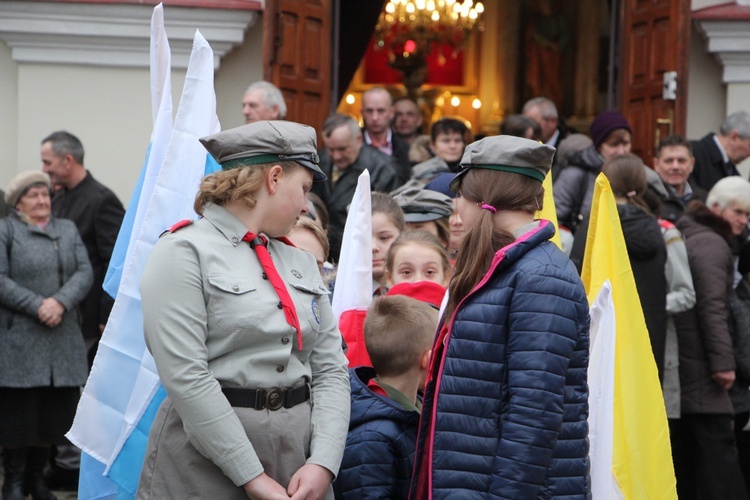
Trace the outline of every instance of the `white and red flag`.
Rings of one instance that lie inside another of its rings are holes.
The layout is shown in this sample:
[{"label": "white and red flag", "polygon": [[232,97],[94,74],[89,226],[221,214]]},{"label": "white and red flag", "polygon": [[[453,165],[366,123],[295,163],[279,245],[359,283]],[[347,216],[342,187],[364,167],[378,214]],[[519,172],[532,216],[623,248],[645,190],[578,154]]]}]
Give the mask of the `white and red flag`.
[{"label": "white and red flag", "polygon": [[372,300],[372,226],[370,178],[368,170],[364,170],[358,179],[357,187],[350,206],[344,231],[341,252],[336,277],[336,282],[332,305],[333,312],[339,319],[339,328],[347,347],[346,353],[350,367],[370,366],[370,360],[365,347],[363,326],[365,317]]}]

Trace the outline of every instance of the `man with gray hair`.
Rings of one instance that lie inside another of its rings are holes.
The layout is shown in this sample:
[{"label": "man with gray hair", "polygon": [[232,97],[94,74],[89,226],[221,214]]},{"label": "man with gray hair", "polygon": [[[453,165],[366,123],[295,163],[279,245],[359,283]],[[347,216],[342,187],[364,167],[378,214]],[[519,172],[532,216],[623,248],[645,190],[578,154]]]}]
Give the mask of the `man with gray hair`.
[{"label": "man with gray hair", "polygon": [[541,140],[546,144],[556,147],[569,133],[566,128],[559,123],[558,111],[555,105],[551,100],[544,97],[536,97],[526,102],[523,107],[522,114],[534,120],[540,125],[542,132]]},{"label": "man with gray hair", "polygon": [[691,141],[695,164],[691,179],[706,191],[710,190],[718,180],[731,175],[740,175],[736,166],[750,156],[750,114],[746,111],[739,111],[729,115],[721,126],[718,134],[710,133],[699,140]]},{"label": "man with gray hair", "polygon": [[331,246],[330,255],[331,260],[336,261],[339,255],[347,211],[355,192],[359,175],[366,169],[369,171],[372,191],[390,192],[400,185],[397,163],[393,158],[364,143],[361,129],[356,121],[349,116],[334,113],[323,123],[323,138],[325,145],[320,155],[320,168],[328,176],[325,181],[314,183],[312,191],[322,199],[328,208],[330,217],[328,234]]},{"label": "man with gray hair", "polygon": [[246,123],[251,123],[263,120],[280,120],[286,118],[287,108],[282,93],[276,86],[269,82],[265,81],[259,81],[250,85],[247,89],[242,100],[242,108]]},{"label": "man with gray hair", "polygon": [[[541,129],[541,141],[548,145],[558,148],[563,141],[570,135],[570,131],[560,122],[557,109],[553,101],[544,97],[536,97],[526,102],[523,107],[522,114],[538,123]],[[557,179],[557,176],[561,168],[559,154],[554,154],[551,172],[553,181]]]}]

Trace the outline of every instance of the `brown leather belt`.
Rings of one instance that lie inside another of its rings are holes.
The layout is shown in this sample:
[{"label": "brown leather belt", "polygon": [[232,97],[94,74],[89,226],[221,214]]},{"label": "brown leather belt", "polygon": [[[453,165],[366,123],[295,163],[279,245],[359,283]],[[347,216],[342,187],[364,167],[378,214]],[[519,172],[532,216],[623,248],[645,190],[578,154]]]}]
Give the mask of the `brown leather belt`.
[{"label": "brown leather belt", "polygon": [[309,400],[310,396],[310,391],[308,383],[294,388],[278,387],[263,389],[241,388],[233,388],[223,387],[222,391],[225,396],[232,407],[252,408],[256,410],[268,409],[272,411],[275,411],[281,408],[291,408]]}]

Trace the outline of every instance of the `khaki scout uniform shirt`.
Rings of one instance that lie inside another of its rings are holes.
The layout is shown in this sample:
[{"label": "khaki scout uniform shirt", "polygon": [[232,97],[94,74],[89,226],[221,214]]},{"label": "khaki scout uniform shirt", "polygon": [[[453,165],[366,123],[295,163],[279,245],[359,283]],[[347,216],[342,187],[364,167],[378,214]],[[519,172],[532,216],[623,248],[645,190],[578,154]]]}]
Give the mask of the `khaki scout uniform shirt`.
[{"label": "khaki scout uniform shirt", "polygon": [[341,350],[341,337],[331,310],[327,289],[322,282],[314,259],[311,255],[273,239],[269,239],[268,250],[293,299],[303,332],[303,351],[299,350],[296,331],[287,322],[276,292],[270,282],[262,278],[263,270],[253,250],[242,238],[247,230],[242,223],[222,207],[211,205],[204,210],[204,218],[160,239],[149,258],[141,285],[146,344],[155,359],[161,381],[183,422],[186,435],[198,451],[217,465],[238,486],[262,474],[263,468],[239,420],[221,391],[221,386],[263,388],[311,383],[313,406],[309,463],[317,464],[337,475],[347,435],[350,393],[346,359]]}]

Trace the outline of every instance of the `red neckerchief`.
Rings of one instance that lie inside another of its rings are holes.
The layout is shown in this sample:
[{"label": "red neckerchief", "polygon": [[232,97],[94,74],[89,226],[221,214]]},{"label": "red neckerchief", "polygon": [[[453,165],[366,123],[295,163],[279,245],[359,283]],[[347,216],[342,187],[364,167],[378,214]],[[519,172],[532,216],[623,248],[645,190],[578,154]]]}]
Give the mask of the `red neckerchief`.
[{"label": "red neckerchief", "polygon": [[[271,257],[266,247],[267,241],[265,237],[248,232],[241,240],[249,242],[251,247],[255,252],[262,267],[268,279],[276,291],[281,303],[288,324],[294,328],[297,332],[298,346],[301,351],[303,347],[303,341],[301,329],[295,306],[283,280],[276,269]],[[285,238],[281,240],[286,244]]]}]

